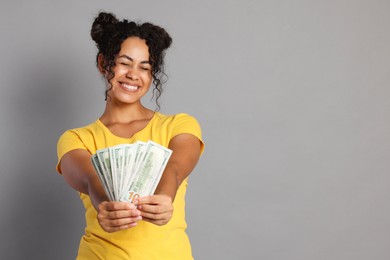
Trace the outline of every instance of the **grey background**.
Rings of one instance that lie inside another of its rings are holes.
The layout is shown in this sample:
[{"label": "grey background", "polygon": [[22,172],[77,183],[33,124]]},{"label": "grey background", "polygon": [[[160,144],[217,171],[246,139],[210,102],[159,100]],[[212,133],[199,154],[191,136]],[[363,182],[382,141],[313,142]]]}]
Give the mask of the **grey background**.
[{"label": "grey background", "polygon": [[100,116],[104,107],[104,85],[95,67],[96,48],[88,35],[93,18],[100,9],[116,13],[118,17],[153,22],[167,28],[175,42],[167,55],[167,71],[169,78],[162,102],[162,113],[187,112],[197,117],[203,128],[206,151],[190,179],[187,200],[188,231],[196,259],[278,259],[301,260],[390,259],[390,159],[390,28],[390,1],[205,1],[43,1],[28,1],[2,0],[0,11],[0,73],[1,83],[0,106],[0,192],[1,211],[0,218],[0,259],[74,259],[84,225],[83,207],[77,195],[55,171],[57,137],[67,129],[85,125]]}]

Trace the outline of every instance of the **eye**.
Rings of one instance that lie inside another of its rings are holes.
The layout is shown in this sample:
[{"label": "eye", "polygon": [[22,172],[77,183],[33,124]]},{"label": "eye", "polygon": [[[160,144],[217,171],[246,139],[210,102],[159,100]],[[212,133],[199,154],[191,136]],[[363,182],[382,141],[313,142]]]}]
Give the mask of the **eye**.
[{"label": "eye", "polygon": [[125,66],[129,66],[129,64],[124,62],[120,62],[120,64]]}]

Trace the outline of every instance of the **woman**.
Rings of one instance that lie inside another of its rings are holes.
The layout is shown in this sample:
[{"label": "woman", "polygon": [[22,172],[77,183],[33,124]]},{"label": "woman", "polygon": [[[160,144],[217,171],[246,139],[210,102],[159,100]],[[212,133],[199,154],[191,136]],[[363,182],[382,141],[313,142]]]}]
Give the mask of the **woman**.
[{"label": "woman", "polygon": [[[192,259],[190,243],[186,234],[185,209],[185,195],[187,184],[187,178],[196,165],[203,150],[200,127],[196,119],[186,114],[165,115],[142,106],[141,101],[152,84],[158,108],[158,99],[162,90],[161,78],[165,51],[170,46],[172,39],[164,29],[150,23],[138,24],[126,20],[120,21],[111,13],[100,13],[92,24],[91,35],[98,48],[97,65],[106,82],[106,107],[101,117],[93,123],[84,127],[68,130],[58,140],[58,161],[57,170],[71,187],[78,191],[86,210],[86,229],[80,243],[77,259],[181,259]],[[136,199],[133,203],[114,201],[109,201],[99,180],[91,162],[91,155],[100,149],[125,143],[151,140],[173,150],[172,154],[154,194]]]}]

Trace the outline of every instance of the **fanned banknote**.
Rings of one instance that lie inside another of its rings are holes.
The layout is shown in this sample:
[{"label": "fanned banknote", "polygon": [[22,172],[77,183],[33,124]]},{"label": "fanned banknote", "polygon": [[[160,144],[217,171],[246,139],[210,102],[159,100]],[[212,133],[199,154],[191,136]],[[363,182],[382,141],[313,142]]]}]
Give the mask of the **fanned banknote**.
[{"label": "fanned banknote", "polygon": [[113,201],[127,201],[131,202],[138,197],[145,196],[153,194],[161,178],[163,172],[173,151],[152,141],[144,142],[139,141],[133,144],[123,144],[98,150],[91,158],[93,165],[109,199]]}]

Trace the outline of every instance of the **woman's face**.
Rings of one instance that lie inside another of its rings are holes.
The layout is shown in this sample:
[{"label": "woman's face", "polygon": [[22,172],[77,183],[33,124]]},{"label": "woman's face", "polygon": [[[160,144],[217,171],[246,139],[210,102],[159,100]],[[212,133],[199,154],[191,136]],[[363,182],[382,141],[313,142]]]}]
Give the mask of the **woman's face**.
[{"label": "woman's face", "polygon": [[115,75],[110,81],[112,85],[112,89],[108,93],[111,99],[114,99],[120,102],[127,103],[134,103],[139,102],[142,97],[148,92],[152,81],[152,67],[149,61],[149,51],[145,41],[137,37],[129,37],[122,43],[120,52],[115,59],[115,66],[112,68]]}]

